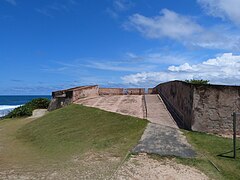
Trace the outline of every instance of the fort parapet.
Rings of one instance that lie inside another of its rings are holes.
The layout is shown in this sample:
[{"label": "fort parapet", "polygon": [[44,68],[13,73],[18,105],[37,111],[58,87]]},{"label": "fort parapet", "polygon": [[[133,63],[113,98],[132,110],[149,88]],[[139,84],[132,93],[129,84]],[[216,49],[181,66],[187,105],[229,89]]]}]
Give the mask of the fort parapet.
[{"label": "fort parapet", "polygon": [[48,109],[50,111],[60,108],[75,102],[79,100],[79,99],[93,97],[105,95],[141,95],[145,94],[145,89],[143,88],[126,88],[128,89],[120,88],[99,88],[99,86],[98,85],[95,85],[91,86],[80,86],[64,90],[63,90],[52,92],[52,99]]},{"label": "fort parapet", "polygon": [[[147,89],[149,94],[159,94],[162,98],[166,106],[179,127],[190,130],[220,134],[232,134],[233,122],[231,114],[234,112],[240,112],[240,86],[211,85],[196,85],[180,81],[172,81],[157,85],[156,87]],[[107,95],[145,95],[145,89],[141,88],[101,88],[97,85],[92,86],[81,86],[65,90],[52,92],[52,100],[49,107],[49,112],[75,102],[82,98],[88,98]],[[238,121],[237,134],[240,135],[240,121]]]},{"label": "fort parapet", "polygon": [[[180,81],[170,81],[172,82],[163,83],[156,86],[153,91],[157,93],[161,96],[165,103],[168,109],[176,121],[179,126],[183,128],[196,131],[213,133],[220,134],[231,134],[233,127],[233,120],[231,114],[235,111],[240,113],[240,86],[211,85],[196,85]],[[240,134],[240,124],[238,127],[238,134]]]},{"label": "fort parapet", "polygon": [[52,92],[52,99],[48,109],[50,111],[61,108],[72,103],[73,103],[79,99],[83,98],[90,97],[98,96],[98,89],[99,89],[98,85],[93,85],[95,86],[81,86],[69,89]]}]

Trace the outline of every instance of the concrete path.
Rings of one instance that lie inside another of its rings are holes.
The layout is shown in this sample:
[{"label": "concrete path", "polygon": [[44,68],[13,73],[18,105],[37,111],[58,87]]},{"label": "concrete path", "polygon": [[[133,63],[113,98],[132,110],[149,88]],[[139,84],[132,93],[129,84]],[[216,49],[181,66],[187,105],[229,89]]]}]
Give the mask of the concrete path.
[{"label": "concrete path", "polygon": [[156,95],[147,95],[145,96],[147,111],[147,118],[150,122],[147,127],[142,136],[140,141],[136,147],[132,151],[135,153],[141,153],[141,152],[157,154],[164,156],[173,156],[186,157],[190,158],[195,156],[195,153],[191,147],[191,145],[187,142],[186,138],[180,130],[165,106],[165,105],[160,96]]},{"label": "concrete path", "polygon": [[141,139],[138,144],[132,151],[135,153],[141,153],[143,152],[153,154],[158,154],[164,156],[177,156],[185,158],[190,158],[195,156],[196,154],[189,143],[187,142],[186,138],[180,130],[178,129],[157,124],[149,123]]},{"label": "concrete path", "polygon": [[173,119],[171,115],[168,111],[164,103],[159,95],[153,94],[149,94],[151,95],[145,95],[145,97],[147,108],[147,118],[150,122],[162,125],[171,127],[179,129],[176,123]]}]

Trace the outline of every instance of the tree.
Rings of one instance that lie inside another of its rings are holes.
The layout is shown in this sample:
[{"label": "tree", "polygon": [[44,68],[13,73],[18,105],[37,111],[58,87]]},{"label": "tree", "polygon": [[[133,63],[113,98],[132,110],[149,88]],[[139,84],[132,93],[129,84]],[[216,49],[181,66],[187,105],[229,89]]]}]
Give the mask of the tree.
[{"label": "tree", "polygon": [[185,80],[185,82],[193,84],[200,84],[198,85],[205,84],[209,84],[209,80],[207,80],[199,79],[201,80],[197,79],[192,79],[190,80]]}]

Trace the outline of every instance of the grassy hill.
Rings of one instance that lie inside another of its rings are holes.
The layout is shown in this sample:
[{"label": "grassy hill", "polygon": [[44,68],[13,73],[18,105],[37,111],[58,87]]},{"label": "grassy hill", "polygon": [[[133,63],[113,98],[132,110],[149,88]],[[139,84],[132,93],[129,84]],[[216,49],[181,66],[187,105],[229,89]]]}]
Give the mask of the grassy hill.
[{"label": "grassy hill", "polygon": [[94,108],[86,107],[78,105],[70,105],[70,106],[54,111],[41,118],[27,124],[18,130],[17,138],[23,140],[26,144],[31,144],[38,150],[46,155],[50,155],[51,157],[62,158],[67,157],[75,153],[81,154],[88,151],[107,151],[116,156],[124,156],[139,140],[146,126],[147,121],[142,119],[137,118],[104,111]]}]

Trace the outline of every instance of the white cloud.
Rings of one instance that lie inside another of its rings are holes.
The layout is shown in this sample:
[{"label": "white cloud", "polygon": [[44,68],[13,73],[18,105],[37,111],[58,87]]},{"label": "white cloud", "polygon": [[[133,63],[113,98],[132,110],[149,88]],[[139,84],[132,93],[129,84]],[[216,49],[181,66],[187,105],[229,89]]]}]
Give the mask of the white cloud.
[{"label": "white cloud", "polygon": [[12,5],[16,6],[17,4],[15,0],[4,0],[7,2],[11,4]]},{"label": "white cloud", "polygon": [[234,55],[231,53],[225,53],[215,58],[205,61],[201,62],[203,63],[190,65],[186,63],[179,66],[170,66],[167,71],[155,72],[145,72],[134,74],[128,75],[121,78],[125,83],[130,84],[141,85],[145,85],[145,86],[149,84],[153,85],[162,82],[174,80],[198,79],[203,79],[210,80],[211,83],[222,84],[234,84],[240,85],[240,55]]},{"label": "white cloud", "polygon": [[184,65],[176,66],[170,66],[168,69],[168,70],[173,71],[178,71],[176,72],[183,71],[188,71],[194,69],[187,63],[182,64]]},{"label": "white cloud", "polygon": [[114,71],[129,72],[137,72],[142,71],[147,69],[150,70],[155,68],[155,66],[154,65],[144,64],[138,64],[138,63],[123,61],[125,62],[118,62],[107,61],[103,62],[91,62],[88,64],[83,66],[90,68],[102,70]]},{"label": "white cloud", "polygon": [[239,9],[240,5],[240,1],[238,0],[198,0],[198,2],[204,9],[207,14],[215,17],[219,17],[225,20],[226,19],[228,19],[238,25],[240,25],[240,13]]},{"label": "white cloud", "polygon": [[131,58],[126,57],[122,59],[116,60],[113,59],[105,60],[93,58],[89,58],[79,59],[74,60],[69,63],[59,62],[60,61],[55,62],[55,63],[54,67],[42,66],[41,70],[49,72],[62,73],[69,73],[80,72],[84,69],[86,70],[87,68],[107,71],[124,72],[140,72],[145,70],[152,71],[156,69],[157,65],[157,64],[153,63],[149,63],[146,61],[141,61],[141,62],[134,60]]},{"label": "white cloud", "polygon": [[129,22],[124,25],[128,28],[134,28],[145,36],[149,38],[157,38],[168,37],[172,39],[177,39],[179,40],[187,37],[191,35],[193,35],[202,31],[202,27],[196,23],[189,17],[183,16],[176,13],[167,9],[163,9],[160,16],[156,16],[151,18],[139,14],[135,14],[129,17]]},{"label": "white cloud", "polygon": [[113,1],[113,5],[115,9],[115,10],[120,11],[125,11],[132,7],[133,5],[132,1],[130,0],[115,0]]},{"label": "white cloud", "polygon": [[113,0],[112,2],[112,6],[107,8],[106,7],[106,12],[113,18],[118,18],[120,13],[124,12],[130,9],[134,6],[134,3],[130,0]]},{"label": "white cloud", "polygon": [[136,54],[129,52],[130,53],[126,53],[126,58],[128,61],[143,62],[141,63],[145,62],[145,63],[158,65],[161,64],[169,64],[171,61],[171,64],[180,64],[187,61],[188,59],[184,56],[188,56],[186,55],[183,56],[183,53],[179,54],[180,53],[173,53],[175,52],[168,53],[165,51],[164,53],[160,53],[155,51],[156,52],[149,52],[145,53],[138,55],[140,54]]},{"label": "white cloud", "polygon": [[53,4],[49,4],[40,8],[39,8],[34,9],[39,13],[52,18],[58,13],[65,13],[70,12],[73,7],[79,4],[74,0],[63,0],[65,1],[57,2],[58,1],[51,3]]},{"label": "white cloud", "polygon": [[124,24],[125,30],[135,30],[141,33],[145,37],[153,39],[157,39],[168,38],[179,42],[186,46],[200,47],[210,49],[221,49],[225,50],[238,51],[240,48],[240,37],[239,33],[234,34],[227,28],[223,26],[210,27],[206,28],[200,25],[196,22],[190,17],[181,15],[175,12],[171,11],[167,9],[163,9],[160,15],[153,17],[147,17],[140,14],[135,14],[129,17],[129,20]]}]

